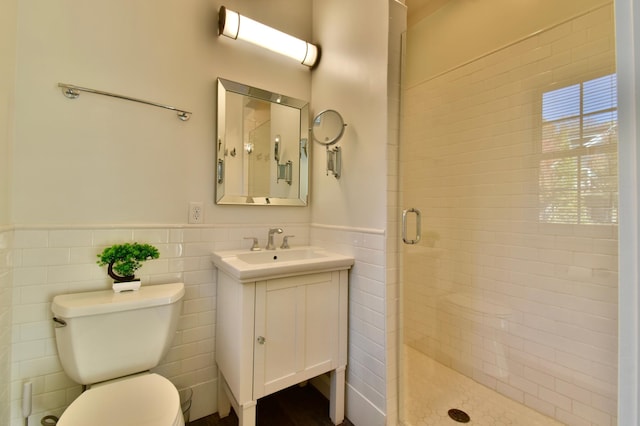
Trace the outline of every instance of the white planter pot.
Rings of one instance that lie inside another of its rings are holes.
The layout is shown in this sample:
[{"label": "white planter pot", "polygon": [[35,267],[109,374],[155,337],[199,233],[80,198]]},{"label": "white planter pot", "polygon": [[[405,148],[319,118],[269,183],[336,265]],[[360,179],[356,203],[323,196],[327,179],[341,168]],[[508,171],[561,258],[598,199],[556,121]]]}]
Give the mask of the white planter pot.
[{"label": "white planter pot", "polygon": [[124,282],[114,282],[112,287],[114,292],[118,293],[128,291],[138,291],[141,285],[141,281],[139,280],[134,280],[136,281]]}]

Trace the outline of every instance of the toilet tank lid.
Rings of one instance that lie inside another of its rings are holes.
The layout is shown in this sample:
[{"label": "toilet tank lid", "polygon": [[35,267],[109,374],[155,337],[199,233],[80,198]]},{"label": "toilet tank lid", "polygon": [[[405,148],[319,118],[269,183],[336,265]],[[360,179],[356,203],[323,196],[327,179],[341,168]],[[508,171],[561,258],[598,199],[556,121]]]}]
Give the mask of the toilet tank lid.
[{"label": "toilet tank lid", "polygon": [[58,295],[54,297],[51,308],[55,316],[62,318],[70,318],[109,313],[170,304],[180,301],[184,294],[184,283],[171,283],[171,284],[151,285],[143,286],[137,291],[117,293],[110,290]]}]

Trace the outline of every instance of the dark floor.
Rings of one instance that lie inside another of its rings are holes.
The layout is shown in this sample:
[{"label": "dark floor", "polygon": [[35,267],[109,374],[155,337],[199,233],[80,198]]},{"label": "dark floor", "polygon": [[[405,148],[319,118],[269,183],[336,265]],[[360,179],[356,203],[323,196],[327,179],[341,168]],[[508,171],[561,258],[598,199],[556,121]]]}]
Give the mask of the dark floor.
[{"label": "dark floor", "polygon": [[[257,409],[257,426],[329,426],[333,425],[329,417],[329,402],[320,392],[310,385],[301,387],[296,385],[258,400]],[[230,416],[220,419],[217,413],[207,417],[190,422],[187,426],[238,426],[238,419],[232,408]],[[340,426],[353,426],[350,420],[346,419]]]}]

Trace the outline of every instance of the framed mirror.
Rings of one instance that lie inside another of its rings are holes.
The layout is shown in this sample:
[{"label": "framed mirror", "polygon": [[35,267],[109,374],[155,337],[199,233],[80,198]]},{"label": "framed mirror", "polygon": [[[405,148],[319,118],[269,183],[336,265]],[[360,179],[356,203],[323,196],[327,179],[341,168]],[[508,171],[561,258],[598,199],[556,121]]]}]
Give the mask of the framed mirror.
[{"label": "framed mirror", "polygon": [[218,204],[306,206],[308,201],[310,144],[309,139],[309,111],[308,102],[228,80],[218,78],[218,92],[216,158],[216,190],[215,199]]}]

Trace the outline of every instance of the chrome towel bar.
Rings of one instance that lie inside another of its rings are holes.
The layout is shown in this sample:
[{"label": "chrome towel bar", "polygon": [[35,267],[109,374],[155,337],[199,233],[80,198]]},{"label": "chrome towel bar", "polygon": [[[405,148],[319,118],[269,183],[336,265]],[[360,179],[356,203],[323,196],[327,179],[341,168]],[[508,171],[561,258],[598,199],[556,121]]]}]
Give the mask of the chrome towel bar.
[{"label": "chrome towel bar", "polygon": [[73,85],[64,83],[58,83],[58,87],[62,88],[62,92],[64,96],[70,99],[75,99],[79,97],[81,92],[86,92],[101,95],[112,97],[135,102],[171,110],[176,112],[179,119],[183,121],[188,121],[192,113],[187,111],[170,106],[134,98],[126,96],[103,91]]}]

